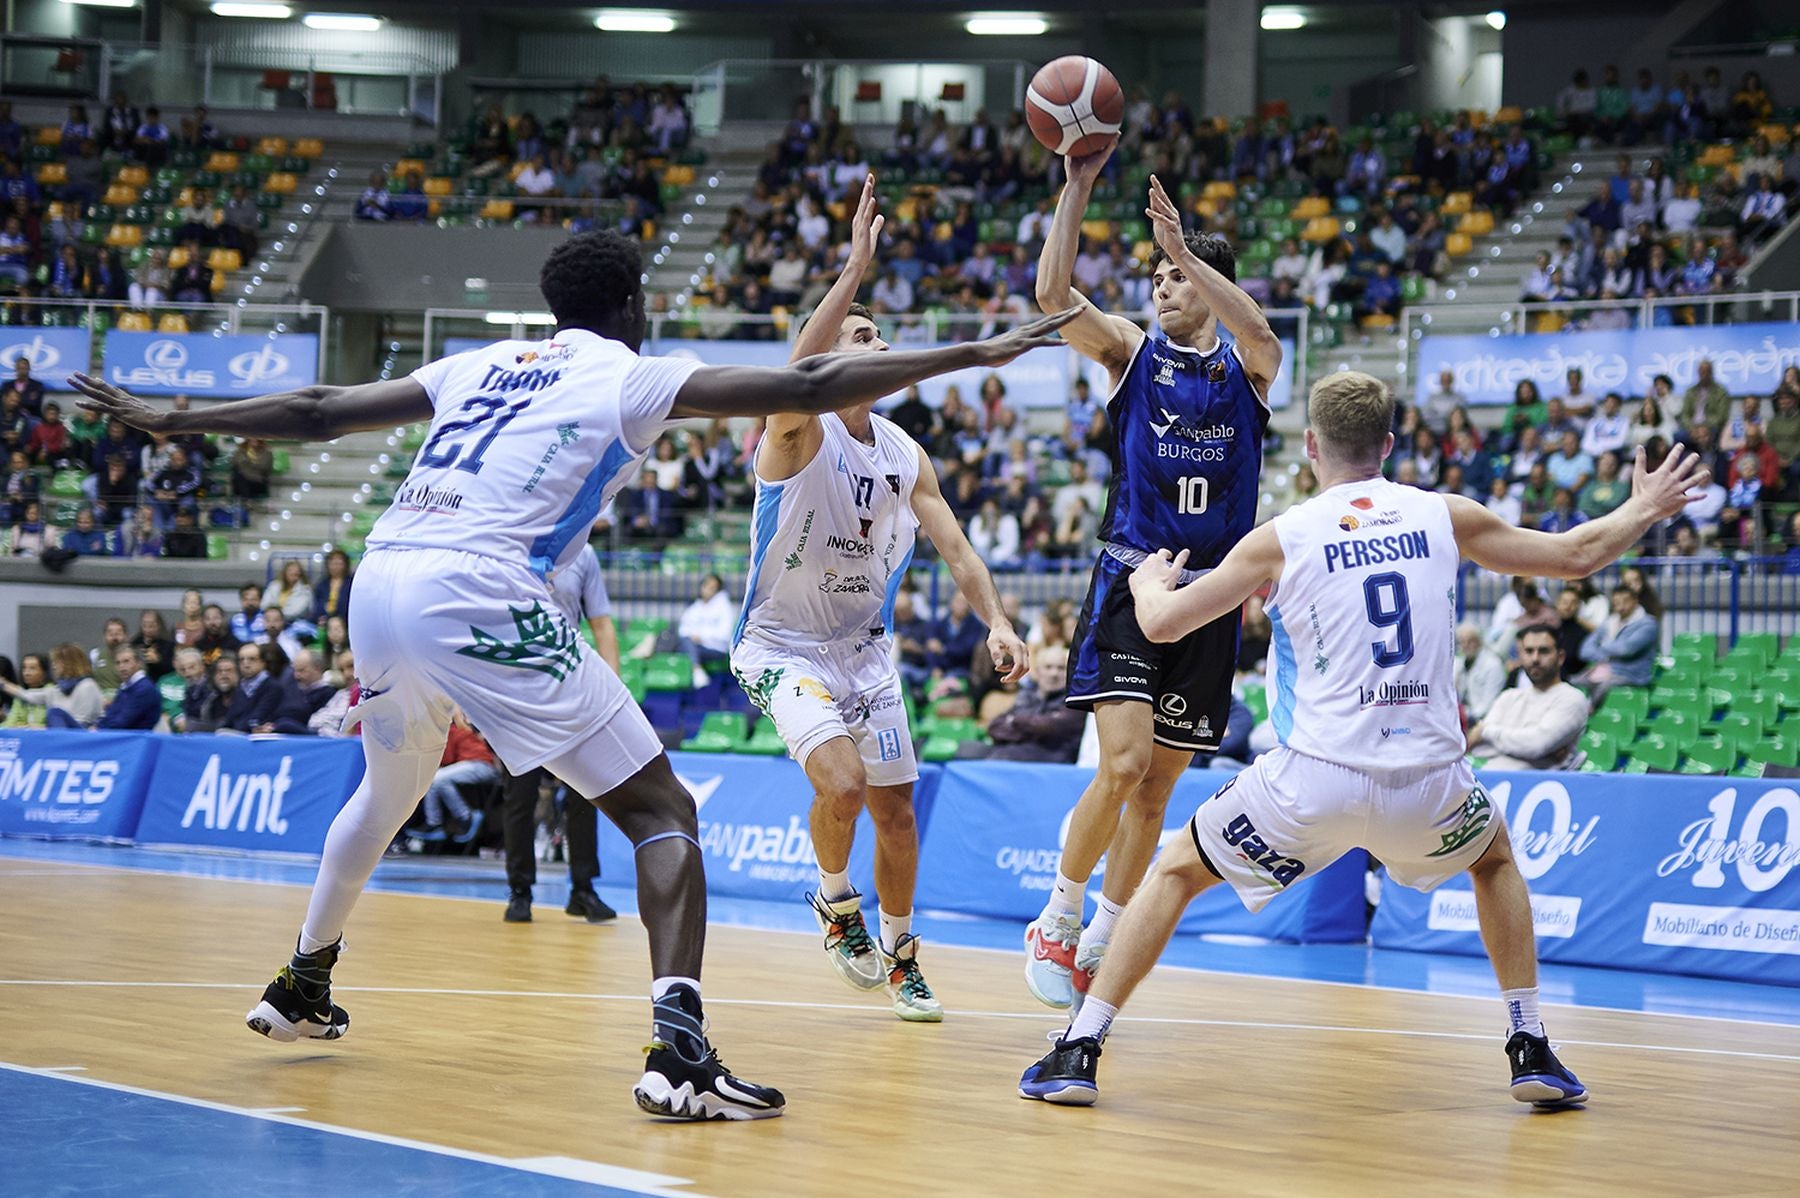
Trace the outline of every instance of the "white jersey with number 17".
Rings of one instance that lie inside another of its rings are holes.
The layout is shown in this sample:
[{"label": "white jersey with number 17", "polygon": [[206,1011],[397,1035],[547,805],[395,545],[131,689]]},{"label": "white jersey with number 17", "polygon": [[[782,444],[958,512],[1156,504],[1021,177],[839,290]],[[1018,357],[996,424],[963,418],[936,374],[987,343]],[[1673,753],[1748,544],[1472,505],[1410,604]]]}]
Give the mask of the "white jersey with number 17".
[{"label": "white jersey with number 17", "polygon": [[1273,626],[1274,690],[1270,718],[1280,742],[1299,753],[1361,769],[1401,769],[1454,762],[1465,753],[1453,673],[1459,552],[1444,496],[1376,479],[1338,485],[1274,518],[1285,565],[1265,607]]},{"label": "white jersey with number 17", "polygon": [[588,533],[602,507],[633,475],[671,421],[670,412],[680,388],[701,362],[641,357],[623,344],[584,330],[564,330],[548,341],[505,341],[430,363],[412,374],[431,397],[435,412],[427,437],[389,509],[379,518],[366,542],[370,549],[444,548],[487,555],[524,565],[546,577],[578,550],[586,552]]}]

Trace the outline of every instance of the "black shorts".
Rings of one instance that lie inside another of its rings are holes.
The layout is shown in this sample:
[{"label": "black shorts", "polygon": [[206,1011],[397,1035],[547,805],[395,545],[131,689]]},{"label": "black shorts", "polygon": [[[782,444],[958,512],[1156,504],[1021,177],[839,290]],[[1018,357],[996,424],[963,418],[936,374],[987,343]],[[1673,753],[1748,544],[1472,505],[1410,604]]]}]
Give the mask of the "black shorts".
[{"label": "black shorts", "polygon": [[1067,705],[1090,712],[1101,701],[1126,700],[1151,704],[1157,744],[1200,752],[1217,752],[1226,730],[1238,649],[1239,613],[1234,611],[1172,643],[1158,644],[1145,637],[1137,620],[1129,580],[1132,568],[1103,551],[1094,569],[1087,597],[1077,623],[1071,655]]}]

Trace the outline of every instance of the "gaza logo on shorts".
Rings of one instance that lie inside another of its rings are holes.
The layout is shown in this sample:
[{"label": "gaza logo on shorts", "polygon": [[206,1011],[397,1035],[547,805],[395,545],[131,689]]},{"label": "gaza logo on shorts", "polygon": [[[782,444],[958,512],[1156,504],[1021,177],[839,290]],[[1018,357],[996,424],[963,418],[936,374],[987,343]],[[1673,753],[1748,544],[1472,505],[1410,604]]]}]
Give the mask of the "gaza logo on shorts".
[{"label": "gaza logo on shorts", "polygon": [[1302,875],[1306,868],[1304,863],[1269,847],[1246,815],[1238,814],[1220,831],[1226,843],[1237,849],[1238,857],[1267,874],[1270,884],[1283,889]]}]

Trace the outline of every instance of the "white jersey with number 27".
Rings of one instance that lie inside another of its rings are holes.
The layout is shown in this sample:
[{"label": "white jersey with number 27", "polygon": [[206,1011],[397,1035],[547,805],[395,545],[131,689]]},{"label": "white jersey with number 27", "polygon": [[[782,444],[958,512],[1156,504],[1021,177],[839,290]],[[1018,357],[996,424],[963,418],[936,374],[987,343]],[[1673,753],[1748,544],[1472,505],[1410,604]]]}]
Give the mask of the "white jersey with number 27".
[{"label": "white jersey with number 27", "polygon": [[680,388],[700,362],[642,357],[621,343],[584,330],[564,330],[548,341],[504,341],[430,363],[412,374],[431,397],[435,412],[429,432],[403,484],[367,539],[369,549],[446,548],[519,562],[544,577],[578,550],[586,551],[588,534],[603,505],[631,479],[661,434],[671,425],[670,412]]},{"label": "white jersey with number 27", "polygon": [[1366,770],[1403,769],[1457,761],[1465,753],[1453,676],[1459,550],[1444,496],[1376,479],[1338,485],[1276,517],[1273,523],[1286,562],[1265,607],[1273,626],[1274,693],[1270,718],[1281,743],[1302,754]]}]

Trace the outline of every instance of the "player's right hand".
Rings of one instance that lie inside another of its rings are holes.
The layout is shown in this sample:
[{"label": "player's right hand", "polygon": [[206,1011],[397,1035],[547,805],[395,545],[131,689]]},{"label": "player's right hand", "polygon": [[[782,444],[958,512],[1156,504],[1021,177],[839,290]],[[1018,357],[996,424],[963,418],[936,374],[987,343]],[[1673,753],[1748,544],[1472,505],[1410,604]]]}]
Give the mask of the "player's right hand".
[{"label": "player's right hand", "polygon": [[875,177],[870,173],[866,177],[851,227],[850,260],[865,266],[873,260],[880,233],[885,224],[885,217],[876,212]]},{"label": "player's right hand", "polygon": [[1636,449],[1634,457],[1632,497],[1650,509],[1656,519],[1667,519],[1681,513],[1690,499],[1690,493],[1710,482],[1710,471],[1703,465],[1698,454],[1687,451],[1685,446],[1678,442],[1672,447],[1662,464],[1654,471],[1647,469],[1647,456],[1642,445]]},{"label": "player's right hand", "polygon": [[1085,185],[1091,185],[1096,181],[1103,167],[1118,145],[1119,137],[1115,134],[1105,144],[1101,150],[1088,154],[1077,156],[1070,155],[1065,158],[1065,167],[1070,182]]},{"label": "player's right hand", "polygon": [[1135,599],[1147,592],[1175,590],[1189,555],[1186,549],[1172,556],[1169,550],[1163,549],[1150,556],[1133,571],[1129,581]]},{"label": "player's right hand", "polygon": [[1003,334],[981,341],[974,342],[971,346],[980,356],[979,365],[994,366],[1006,364],[1032,349],[1063,344],[1056,331],[1079,315],[1082,309],[1077,305],[1018,326]]},{"label": "player's right hand", "polygon": [[129,427],[150,432],[162,431],[166,413],[151,407],[142,400],[124,389],[80,372],[72,372],[69,376],[70,386],[86,398],[76,402],[80,410],[106,419],[117,418]]}]

